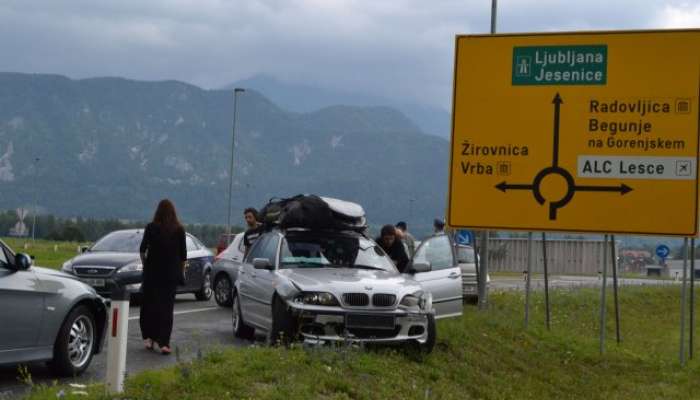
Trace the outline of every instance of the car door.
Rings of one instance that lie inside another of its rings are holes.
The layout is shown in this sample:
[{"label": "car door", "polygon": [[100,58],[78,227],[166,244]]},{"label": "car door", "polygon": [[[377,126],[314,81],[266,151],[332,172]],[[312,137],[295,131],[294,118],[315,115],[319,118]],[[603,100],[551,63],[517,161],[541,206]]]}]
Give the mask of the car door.
[{"label": "car door", "polygon": [[431,267],[429,271],[414,274],[414,279],[421,283],[424,288],[432,293],[434,310],[436,318],[443,318],[462,315],[462,308],[461,272],[455,256],[453,246],[448,235],[438,235],[423,241],[416,251],[413,261],[415,263],[427,263]]},{"label": "car door", "polygon": [[271,235],[265,235],[261,237],[252,245],[239,269],[237,283],[239,299],[243,320],[252,325],[264,328],[263,322],[265,318],[259,313],[261,309],[260,304],[267,304],[266,298],[255,292],[256,285],[254,280],[257,276],[257,271],[253,265],[254,258],[261,258],[267,242]]},{"label": "car door", "polygon": [[274,282],[275,282],[276,269],[278,265],[278,255],[281,236],[277,233],[272,233],[267,236],[267,239],[261,249],[258,258],[267,258],[272,264],[274,269],[254,269],[252,274],[251,285],[251,290],[259,301],[255,301],[255,313],[259,315],[261,325],[267,329],[271,329],[272,315],[272,299],[275,292]]},{"label": "car door", "polygon": [[12,266],[14,259],[13,254],[0,241],[0,320],[2,324],[0,331],[0,363],[17,361],[23,349],[31,348],[36,346],[40,333],[44,310],[44,295],[40,282],[35,273],[31,270],[16,271]]}]

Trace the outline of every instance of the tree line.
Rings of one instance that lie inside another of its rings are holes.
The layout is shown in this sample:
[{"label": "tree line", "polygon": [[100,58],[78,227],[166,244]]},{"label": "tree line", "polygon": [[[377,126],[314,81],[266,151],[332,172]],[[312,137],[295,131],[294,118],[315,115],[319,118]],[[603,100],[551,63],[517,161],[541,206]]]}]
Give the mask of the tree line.
[{"label": "tree line", "polygon": [[[85,242],[93,242],[110,232],[121,229],[142,228],[148,223],[143,221],[127,221],[116,219],[99,219],[78,217],[74,218],[65,218],[52,215],[37,215],[35,227],[35,238],[62,241]],[[220,235],[226,232],[226,226],[206,224],[185,224],[186,232],[194,235],[209,247],[215,247],[219,240]],[[0,236],[8,235],[10,230],[17,224],[18,219],[15,211],[0,212]],[[32,237],[32,216],[30,215],[24,221],[27,226],[28,236]],[[231,230],[236,233],[242,231],[242,227],[234,226]]]}]

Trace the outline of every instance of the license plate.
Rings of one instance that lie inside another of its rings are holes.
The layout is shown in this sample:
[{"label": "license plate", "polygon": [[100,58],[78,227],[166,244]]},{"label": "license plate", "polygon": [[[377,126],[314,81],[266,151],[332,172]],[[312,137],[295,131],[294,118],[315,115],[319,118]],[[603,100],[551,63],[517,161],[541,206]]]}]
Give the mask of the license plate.
[{"label": "license plate", "polygon": [[394,316],[388,315],[353,314],[347,314],[345,324],[346,328],[355,328],[378,329],[386,329],[393,330],[396,324]]},{"label": "license plate", "polygon": [[83,282],[91,286],[96,287],[104,287],[105,285],[105,280],[103,279],[99,279],[85,278],[87,279],[82,279]]}]

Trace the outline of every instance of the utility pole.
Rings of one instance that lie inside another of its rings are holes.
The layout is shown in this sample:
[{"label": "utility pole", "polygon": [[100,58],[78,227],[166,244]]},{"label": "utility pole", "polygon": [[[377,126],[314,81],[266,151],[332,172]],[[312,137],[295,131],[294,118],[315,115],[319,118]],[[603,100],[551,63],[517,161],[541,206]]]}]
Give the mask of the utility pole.
[{"label": "utility pole", "polygon": [[36,222],[38,210],[38,193],[37,195],[38,187],[37,183],[38,173],[38,163],[40,159],[39,157],[36,157],[34,161],[34,180],[33,184],[34,188],[33,192],[34,196],[34,207],[32,227],[32,242],[36,241],[35,240]]},{"label": "utility pole", "polygon": [[228,195],[227,218],[227,245],[230,245],[231,239],[231,220],[232,198],[233,175],[234,167],[235,138],[235,134],[237,121],[238,109],[238,94],[245,92],[245,89],[239,88],[234,88],[234,112],[232,134],[232,140],[230,164],[230,169],[229,178],[230,178]]}]

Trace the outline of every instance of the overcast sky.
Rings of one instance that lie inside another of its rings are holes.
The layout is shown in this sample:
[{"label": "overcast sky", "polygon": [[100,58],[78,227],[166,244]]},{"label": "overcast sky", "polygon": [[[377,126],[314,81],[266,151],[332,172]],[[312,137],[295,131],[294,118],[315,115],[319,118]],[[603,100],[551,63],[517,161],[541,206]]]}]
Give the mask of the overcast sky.
[{"label": "overcast sky", "polygon": [[[234,81],[262,73],[290,82],[329,88],[348,90],[448,107],[451,101],[454,35],[458,33],[486,33],[489,29],[491,0],[113,0],[0,0],[0,71],[54,73],[76,78],[103,76],[118,76],[142,80],[176,79],[207,88],[217,88]],[[700,28],[700,1],[621,0],[499,0],[498,31],[521,32],[594,29]]]}]

